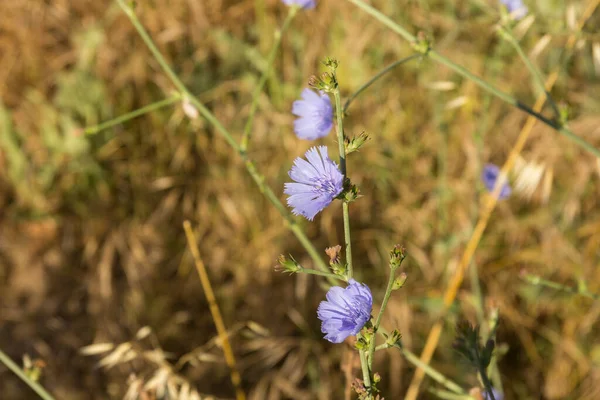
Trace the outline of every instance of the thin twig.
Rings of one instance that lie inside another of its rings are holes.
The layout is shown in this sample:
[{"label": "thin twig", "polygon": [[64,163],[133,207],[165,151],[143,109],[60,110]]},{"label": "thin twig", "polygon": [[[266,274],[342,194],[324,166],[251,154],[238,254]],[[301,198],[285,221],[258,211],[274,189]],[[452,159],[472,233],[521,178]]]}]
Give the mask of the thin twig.
[{"label": "thin twig", "polygon": [[401,59],[394,62],[384,68],[380,71],[368,81],[348,97],[344,105],[343,110],[344,115],[351,104],[351,102],[365,90],[383,76],[397,67],[414,59],[424,57],[419,53]]},{"label": "thin twig", "polygon": [[277,30],[275,34],[275,41],[271,49],[267,59],[267,65],[263,72],[258,84],[253,93],[252,97],[252,101],[249,114],[243,133],[240,146],[242,151],[246,151],[247,150],[251,134],[255,114],[258,108],[258,99],[271,73],[277,52],[281,44],[283,36],[288,27],[300,8],[299,6],[293,6],[289,8],[287,16],[282,25],[281,29]]},{"label": "thin twig", "polygon": [[211,315],[215,324],[220,341],[221,342],[226,363],[230,369],[231,373],[231,380],[236,392],[236,400],[245,400],[246,396],[241,386],[241,378],[236,366],[236,361],[229,340],[226,327],[222,318],[219,307],[217,302],[204,264],[200,256],[196,238],[191,226],[190,222],[186,220],[183,225],[188,245],[192,254],[199,277],[207,300],[209,304]]},{"label": "thin twig", "polygon": [[87,127],[83,130],[86,135],[93,135],[105,129],[118,125],[135,118],[170,105],[180,100],[182,96],[178,93],[176,94],[157,102],[152,103],[143,107],[99,124],[94,126]]},{"label": "thin twig", "polygon": [[589,298],[595,300],[600,300],[600,295],[591,292],[584,288],[567,286],[553,281],[547,280],[539,276],[530,274],[523,274],[522,279],[528,283],[536,286],[540,286],[550,288],[567,293],[574,294]]}]

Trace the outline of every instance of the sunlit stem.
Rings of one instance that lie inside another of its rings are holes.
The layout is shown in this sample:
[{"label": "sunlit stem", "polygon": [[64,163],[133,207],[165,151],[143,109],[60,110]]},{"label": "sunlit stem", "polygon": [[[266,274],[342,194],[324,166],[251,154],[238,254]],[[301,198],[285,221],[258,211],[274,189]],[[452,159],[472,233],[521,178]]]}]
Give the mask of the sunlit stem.
[{"label": "sunlit stem", "polygon": [[368,398],[368,399],[372,399],[372,389],[371,378],[369,369],[368,365],[366,352],[364,349],[360,349],[359,352],[360,356],[361,368],[363,377],[363,381],[364,385],[367,389],[370,394]]},{"label": "sunlit stem", "polygon": [[557,119],[560,118],[560,112],[557,105],[548,91],[545,87],[545,81],[539,69],[536,67],[525,53],[517,40],[507,27],[501,27],[501,36],[505,38],[513,47],[516,51],[526,66],[532,76],[534,83],[538,89],[540,91],[545,94],[548,102],[550,104]]},{"label": "sunlit stem", "polygon": [[390,267],[390,272],[385,294],[378,314],[376,318],[375,322],[373,326],[373,336],[371,340],[368,355],[369,368],[371,371],[372,367],[375,349],[375,336],[380,326],[381,322],[383,316],[393,289],[395,278],[395,274],[397,269],[401,263],[394,267]]},{"label": "sunlit stem", "polygon": [[[345,181],[347,176],[346,161],[345,139],[343,127],[343,116],[344,118],[343,110],[341,106],[341,98],[339,86],[334,89],[335,104],[336,108],[337,128],[338,147],[340,156],[340,169]],[[342,204],[345,242],[345,251],[347,266],[347,273],[348,279],[352,279],[353,275],[352,249],[351,244],[350,219],[349,214],[349,205],[347,201],[343,201]]]},{"label": "sunlit stem", "polygon": [[596,300],[600,299],[600,296],[587,290],[586,288],[582,287],[573,287],[564,285],[557,282],[552,281],[544,279],[539,276],[530,274],[523,274],[521,278],[532,285],[545,287],[572,294],[580,295],[592,299]]},{"label": "sunlit stem", "polygon": [[83,130],[86,135],[93,135],[105,129],[118,125],[135,118],[168,106],[180,100],[182,96],[178,93],[168,98],[162,100],[148,105],[115,118],[97,125],[88,127]]},{"label": "sunlit stem", "polygon": [[327,277],[333,279],[344,281],[347,281],[342,277],[331,272],[327,272],[318,270],[303,268],[297,271],[295,272],[298,273],[303,273],[321,276]]},{"label": "sunlit stem", "polygon": [[[229,131],[223,125],[185,86],[168,64],[137,17],[132,8],[123,0],[116,0],[119,5],[128,17],[140,36],[172,83],[179,91],[183,95],[197,108],[199,112],[216,130],[226,141],[243,161],[248,172],[259,189],[278,211],[286,221],[286,225],[294,234],[314,261],[317,267],[324,271],[329,271],[328,266],[319,254],[302,229],[295,221],[286,208],[272,190],[269,185],[265,184],[264,178],[257,170],[255,165],[242,150]],[[335,283],[335,281],[330,280],[330,283]]]},{"label": "sunlit stem", "polygon": [[267,64],[263,72],[258,84],[253,93],[252,97],[252,101],[249,114],[243,133],[240,146],[243,152],[247,150],[251,134],[254,118],[258,108],[258,101],[264,87],[273,69],[276,56],[281,44],[283,36],[288,27],[300,8],[298,5],[290,7],[286,18],[283,23],[281,28],[275,32],[275,42],[274,42],[267,59]]},{"label": "sunlit stem", "polygon": [[397,67],[414,59],[424,57],[419,53],[401,59],[392,63],[380,71],[368,81],[353,93],[349,96],[344,105],[343,110],[344,114],[346,113],[352,101],[357,97],[365,90],[383,76]]},{"label": "sunlit stem", "polygon": [[41,398],[45,400],[54,400],[54,397],[47,392],[40,384],[33,380],[9,357],[4,352],[0,350],[0,362],[3,364],[22,380],[25,383]]}]

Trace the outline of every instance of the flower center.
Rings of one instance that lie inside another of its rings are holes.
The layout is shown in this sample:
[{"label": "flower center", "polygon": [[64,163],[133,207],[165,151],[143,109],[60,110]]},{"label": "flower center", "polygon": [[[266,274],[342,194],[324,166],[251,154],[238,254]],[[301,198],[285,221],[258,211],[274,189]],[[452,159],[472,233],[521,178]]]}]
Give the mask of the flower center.
[{"label": "flower center", "polygon": [[336,185],[329,179],[321,177],[312,178],[313,192],[321,194],[326,193],[333,195],[337,195],[338,190],[336,189]]}]

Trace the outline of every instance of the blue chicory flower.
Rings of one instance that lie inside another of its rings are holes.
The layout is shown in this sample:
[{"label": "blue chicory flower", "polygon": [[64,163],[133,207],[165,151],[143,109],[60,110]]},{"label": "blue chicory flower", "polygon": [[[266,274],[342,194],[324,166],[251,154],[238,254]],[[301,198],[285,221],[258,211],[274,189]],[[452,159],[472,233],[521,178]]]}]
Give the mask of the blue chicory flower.
[{"label": "blue chicory flower", "polygon": [[294,131],[300,139],[310,140],[314,140],[328,135],[333,126],[333,110],[329,96],[325,92],[316,93],[307,88],[302,91],[302,99],[294,102],[292,108],[292,113],[300,118],[294,120]]},{"label": "blue chicory flower", "polygon": [[354,279],[350,279],[346,288],[335,286],[330,288],[326,295],[327,301],[322,301],[319,306],[317,311],[318,317],[322,322],[321,331],[326,334],[324,338],[333,343],[342,343],[347,337],[357,335],[364,326],[369,320],[373,301],[371,291],[366,285],[358,283]]},{"label": "blue chicory flower", "polygon": [[315,8],[316,4],[316,0],[283,0],[283,3],[289,6],[297,5],[304,9],[311,9]]},{"label": "blue chicory flower", "polygon": [[[483,170],[481,178],[486,188],[489,192],[493,191],[495,184],[500,174],[500,168],[493,164],[486,164]],[[511,190],[510,186],[507,181],[502,188],[499,195],[499,199],[504,199],[511,195]]]},{"label": "blue chicory flower", "polygon": [[[503,400],[504,398],[504,397],[499,391],[494,388],[492,388],[492,390],[495,400]],[[483,389],[483,399],[486,400],[491,400],[491,397],[487,391],[488,390]]]},{"label": "blue chicory flower", "polygon": [[524,5],[522,0],[500,0],[506,7],[509,13],[513,16],[515,20],[519,20],[526,16],[528,12],[528,8]]},{"label": "blue chicory flower", "polygon": [[328,205],[342,192],[344,177],[338,168],[337,164],[328,157],[327,146],[312,147],[306,152],[305,156],[308,161],[297,157],[290,171],[289,175],[295,182],[285,184],[284,193],[288,195],[287,204],[294,209],[291,211],[296,215],[301,215],[312,221],[316,214],[323,210]]}]

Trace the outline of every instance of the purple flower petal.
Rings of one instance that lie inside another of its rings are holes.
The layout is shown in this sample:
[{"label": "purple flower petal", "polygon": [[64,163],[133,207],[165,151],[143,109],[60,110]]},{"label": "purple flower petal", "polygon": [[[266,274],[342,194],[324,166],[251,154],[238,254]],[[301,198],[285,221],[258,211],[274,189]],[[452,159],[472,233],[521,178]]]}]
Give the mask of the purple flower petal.
[{"label": "purple flower petal", "polygon": [[522,0],[500,0],[506,7],[508,11],[513,17],[515,20],[519,20],[525,17],[528,12],[528,8],[524,5]]},{"label": "purple flower petal", "polygon": [[294,102],[292,106],[292,113],[298,117],[294,122],[294,131],[300,139],[310,140],[314,140],[328,135],[333,126],[333,110],[329,96],[322,92],[318,94],[309,89],[304,89],[301,95],[302,99]]},{"label": "purple flower petal", "polygon": [[[493,192],[494,187],[500,173],[500,168],[493,164],[486,164],[483,170],[481,178],[486,188],[489,192]],[[511,189],[507,181],[502,188],[499,195],[499,199],[504,199],[510,196],[511,192]]]},{"label": "purple flower petal", "polygon": [[300,158],[296,159],[288,175],[296,182],[285,183],[284,188],[284,193],[288,195],[287,203],[292,209],[293,214],[303,216],[309,220],[313,220],[316,214],[320,212],[332,202],[343,191],[343,182],[344,178],[337,166],[328,156],[327,148],[324,146],[310,148],[305,155],[308,161]]},{"label": "purple flower petal", "polygon": [[304,9],[312,9],[316,7],[316,1],[314,0],[283,0],[283,3],[289,6],[297,5]]},{"label": "purple flower petal", "polygon": [[373,301],[370,289],[365,285],[357,282],[351,278],[346,288],[336,287],[332,287],[326,294],[326,301],[322,301],[319,306],[317,312],[318,318],[322,321],[321,330],[325,335],[324,338],[333,343],[342,343],[347,337],[357,335],[364,326],[369,321]]}]

